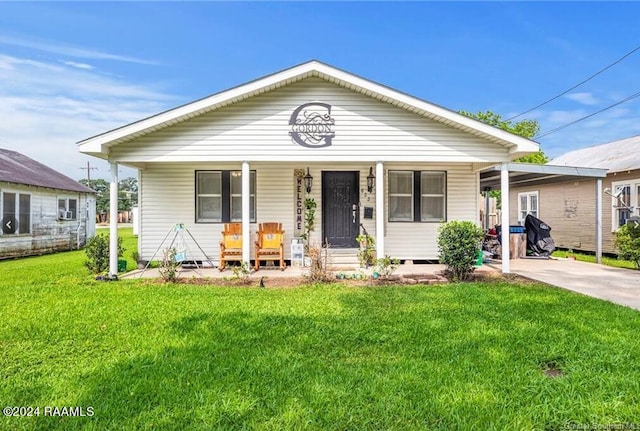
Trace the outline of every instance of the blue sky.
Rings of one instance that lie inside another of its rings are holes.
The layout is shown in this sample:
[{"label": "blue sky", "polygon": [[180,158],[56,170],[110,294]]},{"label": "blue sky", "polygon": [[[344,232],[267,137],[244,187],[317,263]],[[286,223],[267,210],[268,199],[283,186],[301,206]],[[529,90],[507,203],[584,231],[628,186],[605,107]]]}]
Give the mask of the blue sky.
[{"label": "blue sky", "polygon": [[[108,177],[106,163],[77,153],[75,142],[164,110],[313,59],[318,60],[456,111],[493,111],[507,118],[558,94],[640,46],[639,2],[131,2],[4,2],[0,4],[0,147],[22,152],[74,178],[84,178],[87,159],[99,169],[91,175]],[[520,118],[538,119],[543,133],[603,108],[640,90],[640,50],[574,91]],[[640,97],[537,141],[551,158],[574,149],[640,134]]]}]

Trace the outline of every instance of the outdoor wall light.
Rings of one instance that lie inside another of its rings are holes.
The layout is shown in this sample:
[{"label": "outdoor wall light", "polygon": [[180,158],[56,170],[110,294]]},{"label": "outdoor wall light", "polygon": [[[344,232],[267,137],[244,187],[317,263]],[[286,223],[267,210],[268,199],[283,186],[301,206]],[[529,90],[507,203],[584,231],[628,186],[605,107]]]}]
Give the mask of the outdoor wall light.
[{"label": "outdoor wall light", "polygon": [[367,177],[367,189],[370,194],[373,190],[375,185],[375,177],[373,173],[373,167],[370,167],[369,173]]},{"label": "outdoor wall light", "polygon": [[310,193],[312,189],[313,179],[313,178],[310,174],[308,166],[307,168],[307,172],[305,176],[303,177],[305,188],[307,193]]}]

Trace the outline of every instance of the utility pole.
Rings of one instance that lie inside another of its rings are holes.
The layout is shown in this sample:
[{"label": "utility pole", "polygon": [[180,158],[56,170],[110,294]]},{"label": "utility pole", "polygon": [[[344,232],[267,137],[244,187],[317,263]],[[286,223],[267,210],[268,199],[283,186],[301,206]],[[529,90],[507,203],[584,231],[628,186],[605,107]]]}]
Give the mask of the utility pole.
[{"label": "utility pole", "polygon": [[98,168],[90,166],[90,161],[87,161],[87,165],[86,167],[82,167],[79,169],[87,170],[87,186],[90,187],[90,174],[91,170],[98,170]]}]

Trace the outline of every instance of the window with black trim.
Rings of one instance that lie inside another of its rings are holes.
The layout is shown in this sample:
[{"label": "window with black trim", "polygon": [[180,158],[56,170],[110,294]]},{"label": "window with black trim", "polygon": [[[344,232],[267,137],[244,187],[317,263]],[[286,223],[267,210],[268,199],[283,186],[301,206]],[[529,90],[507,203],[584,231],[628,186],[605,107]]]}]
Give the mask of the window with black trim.
[{"label": "window with black trim", "polygon": [[[196,222],[203,223],[238,222],[242,220],[242,171],[221,170],[223,171],[196,171]],[[250,171],[250,222],[256,222],[256,171]]]},{"label": "window with black trim", "polygon": [[[17,222],[17,227],[13,233],[16,234],[31,234],[31,195],[11,192],[2,192],[1,207],[2,220]],[[8,234],[4,229],[0,230],[0,234]]]},{"label": "window with black trim", "polygon": [[58,198],[58,220],[77,220],[77,199],[73,198]]},{"label": "window with black trim", "polygon": [[446,219],[446,172],[440,171],[389,171],[388,179],[389,183],[389,221],[432,222],[439,222]]}]

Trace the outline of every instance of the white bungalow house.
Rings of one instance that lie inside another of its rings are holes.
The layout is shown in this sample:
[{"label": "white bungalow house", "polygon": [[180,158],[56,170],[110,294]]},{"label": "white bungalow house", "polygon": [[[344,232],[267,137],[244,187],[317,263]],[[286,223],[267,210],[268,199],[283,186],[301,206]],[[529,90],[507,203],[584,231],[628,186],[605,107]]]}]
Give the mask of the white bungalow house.
[{"label": "white bungalow house", "polygon": [[[438,259],[436,239],[441,221],[468,220],[478,223],[479,170],[538,151],[538,144],[425,101],[317,61],[310,61],[78,142],[80,152],[110,161],[112,173],[112,200],[117,199],[117,166],[121,164],[139,169],[140,257],[149,260],[175,223],[183,223],[212,260],[217,257],[222,223],[239,220],[243,227],[243,260],[253,260],[253,243],[258,222],[282,222],[286,231],[286,242],[301,234],[300,205],[305,198],[315,198],[317,209],[312,241],[356,252],[356,238],[362,226],[376,239],[376,254],[411,260]],[[305,191],[300,174],[314,178],[310,191]],[[111,253],[111,273],[117,272],[116,255]],[[117,233],[115,222],[112,228],[112,251]],[[508,188],[508,172],[502,172]],[[509,270],[508,257],[503,270]]]},{"label": "white bungalow house", "polygon": [[0,149],[0,259],[42,254],[77,249],[85,245],[86,241],[95,234],[95,192],[91,189],[39,162],[12,150]]}]

